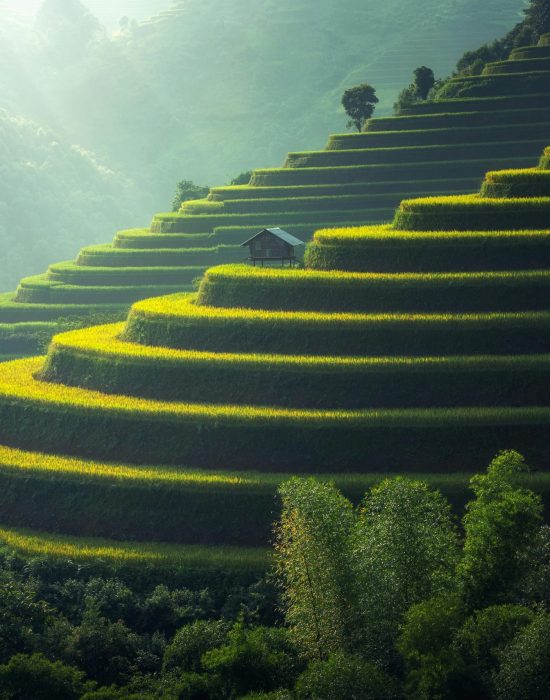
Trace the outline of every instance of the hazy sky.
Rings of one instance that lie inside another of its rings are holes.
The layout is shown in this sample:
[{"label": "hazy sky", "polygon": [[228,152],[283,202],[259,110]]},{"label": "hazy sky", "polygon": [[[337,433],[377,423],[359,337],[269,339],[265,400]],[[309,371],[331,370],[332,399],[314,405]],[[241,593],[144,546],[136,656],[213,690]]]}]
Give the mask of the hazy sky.
[{"label": "hazy sky", "polygon": [[[116,26],[120,18],[125,15],[138,20],[147,18],[159,11],[166,9],[171,6],[173,0],[81,0],[98,18],[104,24],[111,27]],[[11,10],[20,14],[32,17],[36,12],[43,0],[3,0],[2,4]]]}]

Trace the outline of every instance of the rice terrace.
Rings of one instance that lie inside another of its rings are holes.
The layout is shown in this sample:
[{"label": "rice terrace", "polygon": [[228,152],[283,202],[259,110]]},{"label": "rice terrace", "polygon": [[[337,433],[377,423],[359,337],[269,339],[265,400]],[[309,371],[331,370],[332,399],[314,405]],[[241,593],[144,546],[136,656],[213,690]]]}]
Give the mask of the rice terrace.
[{"label": "rice terrace", "polygon": [[0,165],[0,695],[7,700],[550,700],[550,0],[363,0],[113,0],[0,0]]}]

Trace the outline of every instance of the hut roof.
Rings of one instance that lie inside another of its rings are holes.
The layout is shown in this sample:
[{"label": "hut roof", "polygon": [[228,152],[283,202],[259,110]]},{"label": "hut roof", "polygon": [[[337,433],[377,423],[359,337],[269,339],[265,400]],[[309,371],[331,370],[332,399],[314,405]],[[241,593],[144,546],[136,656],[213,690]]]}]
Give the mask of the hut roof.
[{"label": "hut roof", "polygon": [[268,232],[274,235],[288,244],[294,246],[305,245],[305,243],[291,234],[287,232],[280,228],[267,228],[262,230],[240,245],[243,247],[248,245],[259,236],[264,233]]}]

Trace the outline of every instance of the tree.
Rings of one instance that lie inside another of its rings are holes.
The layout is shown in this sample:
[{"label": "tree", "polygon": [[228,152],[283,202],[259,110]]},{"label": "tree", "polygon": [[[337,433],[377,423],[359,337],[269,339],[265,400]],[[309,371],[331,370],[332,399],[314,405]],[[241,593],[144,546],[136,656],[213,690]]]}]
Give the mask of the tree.
[{"label": "tree", "polygon": [[304,654],[311,659],[324,659],[332,652],[353,648],[353,631],[357,622],[355,614],[355,589],[350,560],[349,538],[355,519],[351,503],[332,486],[315,480],[294,478],[282,485],[280,489],[283,505],[281,520],[276,533],[276,562],[283,589],[286,618],[294,638]]},{"label": "tree", "polygon": [[471,487],[476,497],[467,507],[463,522],[466,535],[462,559],[457,568],[458,583],[466,609],[473,610],[495,604],[513,602],[517,597],[519,585],[524,577],[523,565],[538,537],[542,521],[542,504],[540,496],[520,487],[520,479],[529,469],[521,455],[513,451],[500,453],[492,462],[486,474],[472,477]]},{"label": "tree", "polygon": [[360,700],[390,700],[401,697],[396,682],[371,662],[365,661],[361,656],[339,652],[332,655],[325,661],[319,661],[313,662],[297,681],[295,693],[297,700],[333,700],[337,699]]},{"label": "tree", "polygon": [[27,699],[38,700],[77,700],[85,693],[95,688],[95,683],[86,681],[83,673],[58,661],[52,663],[41,654],[34,654],[30,656],[21,654],[12,657],[7,665],[0,666],[0,695],[3,700],[23,700]]},{"label": "tree", "polygon": [[250,171],[245,171],[241,173],[230,181],[230,185],[233,186],[248,185],[253,174],[253,171],[249,170]]},{"label": "tree", "polygon": [[514,639],[502,653],[500,669],[495,678],[496,697],[500,700],[545,700],[549,697],[550,681],[550,613],[539,613],[531,623],[520,631]]},{"label": "tree", "polygon": [[342,98],[342,103],[347,115],[351,118],[347,126],[355,126],[359,132],[363,130],[366,122],[372,115],[376,105],[379,101],[375,88],[366,83],[361,85],[350,88],[345,91]]},{"label": "tree", "polygon": [[172,211],[177,212],[183,203],[190,200],[203,199],[209,194],[209,186],[202,186],[196,185],[190,180],[182,180],[177,183],[176,193],[172,203]]},{"label": "tree", "polygon": [[288,688],[293,686],[301,669],[296,651],[291,642],[288,630],[281,628],[271,628],[259,626],[249,629],[241,618],[228,633],[226,644],[206,652],[202,658],[202,668],[218,679],[219,687],[223,689],[222,697],[232,698],[241,697],[247,693],[257,691],[271,691],[280,688]]},{"label": "tree", "polygon": [[550,32],[550,0],[531,0],[529,6],[524,10],[527,22],[538,36],[539,35]]},{"label": "tree", "polygon": [[414,70],[414,83],[417,96],[422,100],[426,100],[431,90],[435,84],[435,77],[432,69],[425,66],[420,66]]},{"label": "tree", "polygon": [[401,623],[408,609],[414,604],[433,596],[442,594],[450,590],[459,554],[458,539],[449,504],[438,491],[431,490],[425,483],[400,477],[385,480],[371,490],[363,502],[353,537],[353,560],[359,593],[359,608],[363,630],[363,641],[367,646],[369,656],[387,662],[388,651],[392,649]]}]

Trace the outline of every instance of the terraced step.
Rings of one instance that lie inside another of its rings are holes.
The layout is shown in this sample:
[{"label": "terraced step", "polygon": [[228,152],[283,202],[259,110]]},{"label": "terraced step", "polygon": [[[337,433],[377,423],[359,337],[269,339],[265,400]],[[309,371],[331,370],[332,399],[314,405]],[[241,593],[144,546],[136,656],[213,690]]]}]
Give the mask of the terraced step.
[{"label": "terraced step", "polygon": [[424,128],[415,130],[385,131],[367,131],[363,133],[343,134],[332,135],[325,150],[349,150],[356,149],[434,146],[477,143],[485,145],[494,142],[532,141],[536,138],[540,138],[544,141],[550,139],[550,126],[547,119],[549,112],[545,112],[546,120],[531,123],[527,129],[525,122],[517,123],[507,123],[500,125],[492,123],[488,126],[450,126],[446,128]]},{"label": "terraced step", "polygon": [[112,246],[116,248],[143,249],[162,248],[163,250],[175,248],[177,249],[186,248],[209,248],[217,245],[212,232],[206,233],[194,233],[166,234],[152,233],[150,229],[134,229],[127,231],[119,231],[116,235]]},{"label": "terraced step", "polygon": [[[396,198],[401,196],[404,188],[403,182],[375,182],[373,183],[357,183],[325,185],[285,186],[268,187],[236,186],[215,187],[210,190],[209,198],[215,201],[236,200],[241,199],[248,200],[257,199],[317,197],[345,195],[383,195],[394,194]],[[472,178],[451,178],[447,180],[434,180],[420,181],[416,180],[407,184],[421,192],[431,192],[437,188],[448,191],[467,190],[472,187]],[[480,183],[476,182],[476,187]]]},{"label": "terraced step", "polygon": [[54,560],[58,559],[94,563],[102,562],[109,567],[136,569],[147,567],[150,575],[156,568],[166,576],[168,571],[175,568],[181,572],[192,571],[200,572],[204,583],[204,572],[213,571],[219,576],[220,571],[227,572],[229,582],[235,573],[250,575],[251,583],[268,570],[271,562],[271,551],[266,547],[250,548],[223,546],[180,545],[160,542],[136,542],[95,537],[75,536],[45,532],[26,528],[18,529],[5,527],[0,527],[0,543],[26,556],[39,556]]},{"label": "terraced step", "polygon": [[[373,118],[367,122],[367,133],[374,133],[387,131],[396,134],[402,131],[409,131],[420,132],[425,129],[432,130],[438,130],[460,128],[469,128],[474,129],[492,127],[499,128],[503,125],[512,126],[526,126],[532,124],[542,123],[548,119],[550,104],[550,97],[541,95],[536,99],[536,106],[517,109],[517,99],[511,109],[502,101],[510,98],[493,98],[490,106],[496,108],[475,111],[471,99],[464,101],[468,110],[454,111],[440,111],[441,105],[448,105],[448,109],[452,110],[453,106],[447,102],[430,102],[426,112],[408,114],[409,109],[403,109],[403,114],[399,116]],[[422,102],[418,107],[426,107]],[[522,98],[522,105],[526,99]],[[502,104],[502,109],[497,108]]]},{"label": "terraced step", "polygon": [[[69,305],[73,306],[106,305],[110,306],[129,305],[139,299],[144,299],[157,294],[163,294],[180,291],[191,291],[193,285],[175,284],[157,284],[143,285],[137,284],[92,286],[94,285],[76,285],[64,284],[50,280],[46,274],[22,280],[16,293],[15,303],[47,305],[52,304],[58,306]],[[200,276],[204,268],[196,272],[196,277]]]},{"label": "terraced step", "polygon": [[117,248],[144,249],[160,248],[165,249],[175,249],[212,247],[213,243],[212,241],[213,235],[211,232],[207,233],[175,235],[162,235],[157,233],[153,234],[149,229],[131,229],[117,232],[113,245]]},{"label": "terraced step", "polygon": [[488,75],[468,76],[453,78],[447,82],[439,94],[442,99],[476,97],[489,97],[505,95],[521,98],[525,95],[547,91],[550,87],[550,71],[533,71],[529,72],[511,72]]},{"label": "terraced step", "polygon": [[[55,321],[60,318],[82,317],[90,314],[90,307],[86,304],[81,305],[61,304],[41,304],[16,302],[13,293],[8,293],[0,296],[0,323],[43,322]],[[99,315],[104,314],[114,314],[119,313],[127,309],[127,304],[99,304],[94,307],[94,312]]]},{"label": "terraced step", "polygon": [[[387,194],[370,194],[281,198],[224,200],[223,204],[224,210],[228,215],[239,214],[256,213],[260,216],[268,217],[289,211],[304,212],[305,217],[309,211],[352,211],[371,209],[375,211],[386,210],[396,206],[403,197],[400,193],[391,193]],[[432,194],[447,193],[448,189],[441,190],[436,186],[430,189]],[[472,186],[466,188],[462,191],[469,194],[472,190]],[[425,193],[420,191],[420,195]]]},{"label": "terraced step", "polygon": [[395,229],[424,231],[443,230],[450,231],[534,229],[546,229],[550,220],[550,197],[526,198],[486,198],[479,195],[463,195],[457,196],[403,200],[395,216],[394,223]]},{"label": "terraced step", "polygon": [[216,353],[180,351],[136,345],[118,339],[123,326],[118,324],[56,335],[40,377],[46,381],[116,394],[122,394],[163,400],[237,405],[333,409],[400,408],[478,406],[543,406],[547,404],[550,385],[550,354],[541,356],[392,357],[300,356]]},{"label": "terraced step", "polygon": [[[480,111],[513,110],[518,108],[517,96],[508,94],[504,90],[500,95],[471,97],[464,96],[459,98],[452,97],[431,102],[420,103],[401,110],[401,115],[429,115],[445,113],[454,113]],[[536,108],[550,104],[550,95],[545,89],[539,90],[535,89],[530,93],[522,95],[521,104],[525,109]]]},{"label": "terraced step", "polygon": [[63,453],[103,460],[116,453],[121,461],[139,464],[186,465],[193,468],[281,471],[385,471],[388,463],[405,464],[410,471],[439,470],[442,463],[450,470],[467,466],[476,470],[498,450],[512,445],[524,452],[533,465],[544,464],[549,455],[546,437],[550,423],[550,407],[496,408],[419,409],[339,411],[186,404],[106,394],[39,381],[34,377],[43,362],[38,358],[0,364],[0,440],[3,445],[53,453]]},{"label": "terraced step", "polygon": [[390,148],[381,148],[322,151],[312,151],[289,153],[284,168],[333,167],[386,164],[402,164],[438,162],[448,160],[488,159],[500,156],[518,157],[525,156],[526,151],[530,148],[538,153],[544,146],[548,139],[548,135],[541,135],[538,139],[535,133],[532,138],[527,138],[523,141],[509,141],[489,143],[470,143]]},{"label": "terraced step", "polygon": [[[547,52],[546,55],[539,55],[535,57],[525,58],[514,58],[510,60],[487,63],[483,71],[483,75],[491,75],[519,73],[523,74],[535,71],[550,71],[550,52]],[[534,47],[540,52],[545,53],[546,47]]]},{"label": "terraced step", "polygon": [[91,246],[81,249],[75,265],[86,267],[133,268],[146,268],[150,269],[165,268],[178,268],[182,267],[216,265],[220,262],[241,261],[244,256],[241,248],[228,246],[204,248],[149,248],[133,249],[117,248],[107,244]]},{"label": "terraced step", "polygon": [[521,354],[550,352],[550,312],[536,312],[480,314],[384,314],[261,311],[245,309],[225,309],[196,305],[194,295],[172,295],[138,302],[132,307],[122,339],[140,344],[181,349],[220,352],[331,355],[404,355]]},{"label": "terraced step", "polygon": [[513,49],[509,57],[511,61],[530,59],[550,58],[550,46],[528,46],[524,47],[520,47]]},{"label": "terraced step", "polygon": [[305,262],[309,268],[321,270],[342,270],[364,272],[444,272],[546,269],[550,268],[550,234],[548,230],[536,231],[424,231],[396,230],[389,226],[367,226],[358,228],[321,230],[316,232],[313,244],[306,249]]},{"label": "terraced step", "polygon": [[550,170],[541,170],[537,168],[520,170],[511,170],[491,171],[487,173],[483,184],[480,193],[482,197],[506,198],[543,197],[550,197]]},{"label": "terraced step", "polygon": [[202,280],[197,299],[198,305],[222,308],[251,308],[261,310],[343,312],[450,312],[543,310],[550,309],[550,269],[510,272],[389,273],[347,272],[258,268],[244,265],[225,265],[209,269]]},{"label": "terraced step", "polygon": [[[479,182],[486,171],[512,167],[532,167],[541,149],[536,147],[531,154],[515,157],[497,157],[481,159],[394,164],[362,165],[335,167],[311,167],[258,169],[254,171],[251,182],[253,186],[283,186],[381,182],[391,180],[398,182],[412,182],[417,178],[421,180],[440,178],[477,178]],[[165,227],[154,223],[152,227],[160,232],[169,232]],[[231,224],[226,221],[226,226]]]},{"label": "terraced step", "polygon": [[[268,552],[257,545],[266,545],[272,537],[272,523],[277,517],[276,493],[280,482],[290,478],[290,474],[260,474],[256,472],[220,472],[184,471],[155,467],[137,467],[125,464],[107,464],[0,447],[0,508],[2,512],[0,543],[26,555],[66,558],[80,562],[98,558],[118,565],[159,565],[166,577],[166,563],[172,560],[180,569],[197,568],[203,577],[205,569],[244,570],[262,570],[267,564]],[[422,473],[418,477],[443,493],[459,514],[471,496],[468,473],[438,474]],[[359,503],[366,492],[384,477],[379,474],[324,475],[355,503]],[[542,495],[546,505],[550,500],[550,478],[548,474],[536,473],[523,476],[522,485]],[[147,542],[181,543],[179,547],[151,547]],[[235,545],[247,545],[245,549],[234,549]],[[186,542],[195,546],[180,546]]]},{"label": "terraced step", "polygon": [[[248,227],[261,228],[274,226],[276,222],[266,221],[265,215],[256,213],[252,214],[198,215],[192,216],[179,214],[169,213],[165,214],[158,214],[154,217],[151,227],[153,233],[191,233],[223,226],[244,228]],[[371,209],[361,209],[357,210],[331,211],[293,212],[279,212],[274,214],[277,225],[297,224],[306,227],[314,228],[320,225],[325,225],[331,222],[352,221],[367,221],[378,220],[377,217],[389,218],[390,209],[379,210]]]}]

